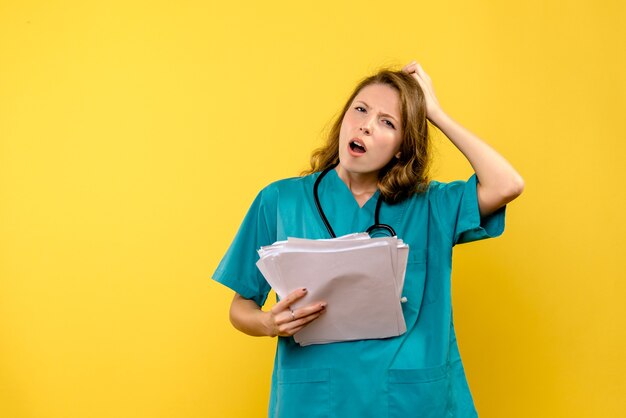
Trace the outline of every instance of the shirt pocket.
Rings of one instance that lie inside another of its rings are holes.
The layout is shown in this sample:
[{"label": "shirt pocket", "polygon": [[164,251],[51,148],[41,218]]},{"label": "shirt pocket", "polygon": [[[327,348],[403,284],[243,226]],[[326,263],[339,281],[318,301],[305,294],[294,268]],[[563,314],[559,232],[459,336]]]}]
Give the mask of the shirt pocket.
[{"label": "shirt pocket", "polygon": [[446,416],[448,399],[448,372],[447,365],[437,367],[418,369],[388,369],[388,418],[395,418],[418,417],[423,418],[441,418]]},{"label": "shirt pocket", "polygon": [[318,418],[326,418],[330,417],[330,369],[280,369],[278,373],[276,408],[276,417],[285,418],[295,417]]}]

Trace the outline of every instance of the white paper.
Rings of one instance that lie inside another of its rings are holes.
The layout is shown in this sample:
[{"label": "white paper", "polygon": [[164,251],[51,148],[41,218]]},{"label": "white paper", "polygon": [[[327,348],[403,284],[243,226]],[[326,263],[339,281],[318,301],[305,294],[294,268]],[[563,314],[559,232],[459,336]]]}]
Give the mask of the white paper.
[{"label": "white paper", "polygon": [[312,240],[293,238],[266,246],[258,250],[260,257],[257,266],[263,275],[282,300],[295,289],[303,287],[308,289],[307,295],[293,304],[290,308],[295,309],[320,301],[327,302],[326,312],[293,336],[301,346],[351,340],[392,337],[403,334],[406,328],[400,301],[408,256],[408,246],[395,237],[371,238],[366,233],[345,235],[334,239]]}]

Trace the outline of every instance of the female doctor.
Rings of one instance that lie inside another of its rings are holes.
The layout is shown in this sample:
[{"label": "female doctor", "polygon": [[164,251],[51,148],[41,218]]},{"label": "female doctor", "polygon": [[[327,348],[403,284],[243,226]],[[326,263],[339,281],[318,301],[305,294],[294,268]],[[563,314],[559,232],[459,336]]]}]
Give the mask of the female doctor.
[{"label": "female doctor", "polygon": [[[445,113],[435,96],[431,79],[417,62],[412,61],[400,71],[382,70],[358,84],[335,122],[325,145],[313,153],[310,170],[302,176],[280,180],[267,185],[257,196],[212,278],[236,291],[230,310],[230,320],[235,327],[248,335],[278,337],[269,404],[269,417],[423,417],[477,417],[455,338],[451,301],[451,273],[452,247],[457,244],[498,236],[503,233],[506,204],[521,194],[524,184],[519,174],[500,154]],[[271,288],[256,267],[258,248],[289,237],[317,239],[364,231],[373,224],[376,212],[381,223],[391,225],[397,235],[410,246],[404,287],[402,308],[407,327],[406,333],[396,337],[299,346],[291,336],[334,307],[323,301],[311,301],[301,308],[293,310],[289,306],[306,295],[306,289],[296,289],[266,312],[261,309]],[[444,133],[468,160],[475,173],[466,181],[440,182],[428,179],[427,170],[430,159],[427,119]],[[317,179],[316,196],[323,211],[318,210],[313,191]]]}]

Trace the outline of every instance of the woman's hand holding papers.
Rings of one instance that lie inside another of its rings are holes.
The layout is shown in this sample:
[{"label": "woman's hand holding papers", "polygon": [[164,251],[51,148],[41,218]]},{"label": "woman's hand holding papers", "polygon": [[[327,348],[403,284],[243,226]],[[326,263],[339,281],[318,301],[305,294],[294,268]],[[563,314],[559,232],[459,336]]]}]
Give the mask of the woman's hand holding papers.
[{"label": "woman's hand holding papers", "polygon": [[269,336],[273,337],[280,336],[288,337],[293,335],[320,316],[325,310],[326,302],[320,302],[293,310],[289,306],[307,294],[306,289],[297,289],[276,304],[268,311],[262,311],[255,301],[251,299],[247,299],[236,293],[231,304],[230,313],[230,320],[235,328],[251,336]]},{"label": "woman's hand holding papers", "polygon": [[286,298],[281,300],[272,307],[270,311],[266,312],[265,321],[267,331],[267,335],[272,337],[279,336],[287,337],[292,336],[299,331],[305,326],[319,317],[325,311],[326,303],[321,302],[296,309],[292,311],[290,305],[305,296],[308,290],[304,289],[297,289],[289,294]]}]

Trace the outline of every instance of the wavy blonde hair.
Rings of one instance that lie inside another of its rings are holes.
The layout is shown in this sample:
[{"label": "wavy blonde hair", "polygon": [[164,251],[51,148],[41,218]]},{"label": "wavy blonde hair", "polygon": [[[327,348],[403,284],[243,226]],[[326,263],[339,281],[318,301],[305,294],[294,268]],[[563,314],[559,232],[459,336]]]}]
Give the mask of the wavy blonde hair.
[{"label": "wavy blonde hair", "polygon": [[426,103],[424,94],[418,83],[412,76],[400,71],[385,68],[360,81],[348,99],[339,115],[335,119],[328,135],[325,145],[313,151],[310,161],[311,167],[300,174],[306,175],[322,171],[337,164],[339,160],[339,135],[344,116],[358,93],[365,87],[372,84],[383,84],[392,87],[399,93],[401,106],[402,134],[401,150],[400,158],[393,157],[387,165],[379,171],[378,187],[385,202],[393,204],[401,201],[416,193],[424,192],[428,187],[429,179],[427,173],[430,161],[430,145],[426,112]]}]

